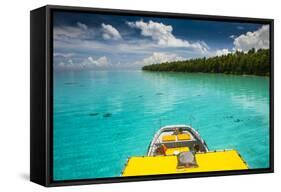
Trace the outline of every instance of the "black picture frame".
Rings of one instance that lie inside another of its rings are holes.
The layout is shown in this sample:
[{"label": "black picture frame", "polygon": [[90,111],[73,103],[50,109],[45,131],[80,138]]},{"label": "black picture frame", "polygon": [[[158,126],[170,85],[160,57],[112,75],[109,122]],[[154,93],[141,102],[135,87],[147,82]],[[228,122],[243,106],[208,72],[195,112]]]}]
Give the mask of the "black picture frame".
[{"label": "black picture frame", "polygon": [[[266,173],[274,173],[274,19],[269,19],[238,17],[218,16],[175,13],[128,10],[108,9],[81,7],[60,6],[52,5],[49,5],[30,11],[30,73],[30,150],[30,180],[38,184],[49,187],[58,186],[107,183],[153,180],[172,179],[218,176],[249,174]],[[95,179],[68,180],[60,181],[53,181],[53,130],[52,124],[53,120],[53,39],[52,20],[54,11],[86,12],[93,13],[117,15],[126,15],[149,16],[171,18],[180,18],[200,20],[205,20],[231,22],[245,22],[266,24],[270,25],[270,60],[271,64],[270,75],[270,128],[270,168],[229,171],[206,172],[182,174],[173,174],[145,176],[119,177]]]}]

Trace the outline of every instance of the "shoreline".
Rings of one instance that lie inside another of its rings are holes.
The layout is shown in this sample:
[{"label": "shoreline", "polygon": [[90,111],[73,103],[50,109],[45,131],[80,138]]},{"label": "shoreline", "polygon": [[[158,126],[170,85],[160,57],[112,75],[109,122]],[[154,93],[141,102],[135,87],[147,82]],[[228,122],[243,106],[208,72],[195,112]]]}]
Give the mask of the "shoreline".
[{"label": "shoreline", "polygon": [[250,74],[243,74],[227,73],[223,73],[207,72],[195,72],[179,71],[160,71],[150,70],[146,70],[142,69],[141,71],[148,72],[159,72],[174,73],[183,73],[198,74],[212,74],[216,75],[217,74],[224,75],[228,75],[243,76],[252,76],[265,77],[269,77],[269,79],[271,75],[270,74],[266,75]]}]

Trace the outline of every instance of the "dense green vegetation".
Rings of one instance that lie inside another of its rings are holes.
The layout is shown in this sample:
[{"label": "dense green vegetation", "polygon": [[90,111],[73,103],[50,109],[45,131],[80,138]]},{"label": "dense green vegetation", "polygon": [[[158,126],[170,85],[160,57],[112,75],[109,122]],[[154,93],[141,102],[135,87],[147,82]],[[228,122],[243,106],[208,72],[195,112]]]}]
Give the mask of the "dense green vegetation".
[{"label": "dense green vegetation", "polygon": [[260,49],[256,51],[255,49],[251,49],[246,53],[237,51],[237,52],[225,55],[212,57],[208,58],[202,58],[194,59],[183,61],[177,61],[158,64],[147,65],[142,68],[143,70],[154,71],[162,71],[185,72],[193,72],[214,73],[237,74],[268,75],[270,71],[270,60],[269,49]]}]

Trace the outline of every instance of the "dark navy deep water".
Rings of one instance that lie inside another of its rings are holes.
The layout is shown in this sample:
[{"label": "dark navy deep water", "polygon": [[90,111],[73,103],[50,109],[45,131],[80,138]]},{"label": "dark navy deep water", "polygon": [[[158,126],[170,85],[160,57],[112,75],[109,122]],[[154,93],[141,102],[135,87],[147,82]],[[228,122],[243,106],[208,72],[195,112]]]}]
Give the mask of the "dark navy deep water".
[{"label": "dark navy deep water", "polygon": [[205,74],[129,71],[90,71],[86,72],[54,72],[54,180],[84,179],[120,176],[121,172],[128,157],[145,155],[149,144],[155,132],[161,126],[175,124],[188,124],[197,129],[207,144],[210,150],[223,149],[237,149],[248,164],[250,168],[267,168],[269,164],[269,77],[241,76],[217,74]]}]

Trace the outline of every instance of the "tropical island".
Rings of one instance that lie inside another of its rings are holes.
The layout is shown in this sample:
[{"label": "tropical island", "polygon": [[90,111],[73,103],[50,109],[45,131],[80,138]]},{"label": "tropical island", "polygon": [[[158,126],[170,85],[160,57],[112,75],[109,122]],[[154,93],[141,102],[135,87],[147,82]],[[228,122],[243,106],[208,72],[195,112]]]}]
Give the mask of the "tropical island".
[{"label": "tropical island", "polygon": [[217,56],[208,58],[205,57],[181,61],[177,61],[162,63],[143,66],[141,70],[150,71],[156,71],[179,72],[190,72],[213,73],[218,73],[231,74],[244,75],[242,74],[252,75],[269,76],[270,70],[270,53],[269,49],[260,49],[256,51],[254,48],[245,53],[240,51],[236,51],[235,53],[230,53],[226,55]]}]

